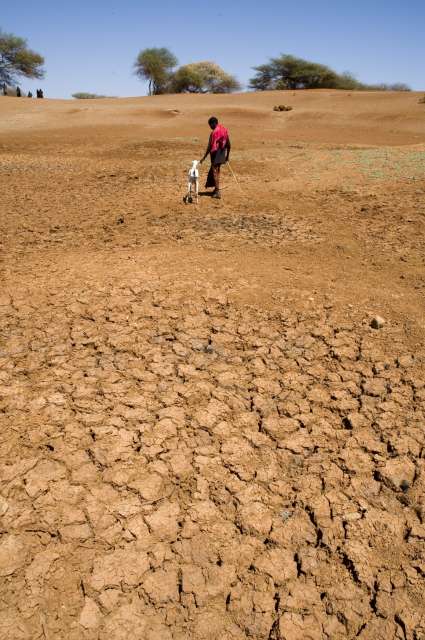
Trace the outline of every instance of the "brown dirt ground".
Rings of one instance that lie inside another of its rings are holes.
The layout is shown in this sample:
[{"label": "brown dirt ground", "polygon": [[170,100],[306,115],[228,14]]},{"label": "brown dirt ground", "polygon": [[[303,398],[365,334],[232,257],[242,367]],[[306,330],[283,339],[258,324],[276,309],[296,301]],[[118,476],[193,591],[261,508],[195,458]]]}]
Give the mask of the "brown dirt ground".
[{"label": "brown dirt ground", "polygon": [[[75,102],[0,98],[0,640],[239,640],[250,638],[261,640],[425,640],[425,443],[424,310],[425,288],[425,108],[414,94],[318,91],[217,96],[188,96]],[[205,119],[216,113],[231,130],[234,166],[242,191],[225,168],[223,201],[202,197],[199,206],[182,204],[188,166],[203,153],[208,133]],[[386,318],[382,330],[369,327],[375,313]],[[283,102],[294,107],[290,113],[275,113],[272,106]]]}]

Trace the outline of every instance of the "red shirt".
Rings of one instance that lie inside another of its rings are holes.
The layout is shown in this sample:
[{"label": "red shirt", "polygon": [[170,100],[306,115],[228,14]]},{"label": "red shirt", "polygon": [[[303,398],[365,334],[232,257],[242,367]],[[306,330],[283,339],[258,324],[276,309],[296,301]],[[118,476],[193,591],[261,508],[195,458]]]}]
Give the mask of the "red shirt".
[{"label": "red shirt", "polygon": [[218,124],[211,134],[210,139],[210,151],[213,152],[217,151],[219,149],[224,149],[226,146],[229,137],[227,129],[222,125]]}]

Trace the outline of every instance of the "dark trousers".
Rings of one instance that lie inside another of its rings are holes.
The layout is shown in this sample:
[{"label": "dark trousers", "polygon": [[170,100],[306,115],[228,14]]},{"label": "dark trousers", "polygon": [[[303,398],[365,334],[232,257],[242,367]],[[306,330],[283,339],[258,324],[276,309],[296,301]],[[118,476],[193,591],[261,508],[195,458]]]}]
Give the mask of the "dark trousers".
[{"label": "dark trousers", "polygon": [[207,178],[206,184],[206,188],[214,187],[215,190],[218,191],[220,187],[220,166],[226,162],[226,148],[223,149],[219,149],[211,154],[211,166]]},{"label": "dark trousers", "polygon": [[205,187],[208,188],[214,187],[217,192],[220,188],[220,170],[221,164],[214,165],[212,164],[209,170]]}]

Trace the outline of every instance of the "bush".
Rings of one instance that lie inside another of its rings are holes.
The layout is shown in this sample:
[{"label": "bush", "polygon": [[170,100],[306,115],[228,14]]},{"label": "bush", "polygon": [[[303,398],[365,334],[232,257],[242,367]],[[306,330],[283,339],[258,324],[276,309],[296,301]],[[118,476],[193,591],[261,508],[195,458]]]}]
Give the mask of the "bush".
[{"label": "bush", "polygon": [[396,92],[404,91],[408,92],[411,91],[410,87],[403,83],[395,83],[393,84],[381,83],[379,84],[363,85],[362,88],[372,91],[398,91]]},{"label": "bush", "polygon": [[73,94],[72,93],[72,97],[76,99],[97,99],[112,98],[115,96],[108,96],[85,92],[78,92]]},{"label": "bush", "polygon": [[293,108],[292,106],[282,105],[277,105],[273,107],[273,110],[279,112],[291,111]]},{"label": "bush", "polygon": [[394,83],[389,85],[387,90],[392,91],[410,92],[412,90],[411,89],[407,84],[403,83]]}]

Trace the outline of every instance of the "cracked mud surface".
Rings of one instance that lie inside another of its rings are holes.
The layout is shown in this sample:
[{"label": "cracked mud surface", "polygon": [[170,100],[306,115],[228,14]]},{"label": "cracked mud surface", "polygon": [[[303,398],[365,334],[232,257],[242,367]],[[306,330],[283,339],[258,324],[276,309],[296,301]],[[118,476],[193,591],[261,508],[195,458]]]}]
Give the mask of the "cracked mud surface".
[{"label": "cracked mud surface", "polygon": [[[261,165],[261,141],[249,142],[238,127],[234,110],[235,160],[246,193],[229,186],[220,204],[204,198],[199,208],[182,206],[177,186],[182,172],[172,159],[176,150],[189,159],[196,146],[173,138],[173,129],[155,143],[153,130],[139,130],[140,146],[124,128],[112,127],[108,138],[53,128],[54,133],[5,131],[0,154],[0,184],[5,186],[1,209],[0,372],[0,640],[128,640],[266,640],[425,640],[425,441],[423,180],[360,182],[352,170],[340,185],[342,171],[322,164],[333,151],[312,141],[280,146],[288,133],[276,131],[268,152],[273,156],[272,183],[252,184],[255,172],[246,155],[251,147],[257,149],[257,174],[268,180],[266,157]],[[372,330],[369,319],[376,312],[386,317],[383,329]],[[323,186],[302,181],[320,166]],[[308,147],[311,158],[299,161],[300,147]],[[201,137],[203,112],[194,126]],[[54,115],[55,103],[45,102]]]}]

